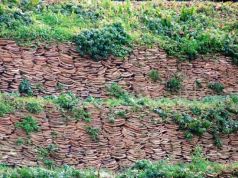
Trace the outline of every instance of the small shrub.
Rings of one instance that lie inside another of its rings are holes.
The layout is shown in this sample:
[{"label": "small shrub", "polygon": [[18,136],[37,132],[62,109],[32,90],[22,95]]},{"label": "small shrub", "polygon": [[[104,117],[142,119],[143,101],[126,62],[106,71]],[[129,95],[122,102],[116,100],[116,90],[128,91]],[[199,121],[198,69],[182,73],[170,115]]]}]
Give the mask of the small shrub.
[{"label": "small shrub", "polygon": [[179,125],[180,129],[185,130],[186,130],[186,136],[187,138],[191,138],[192,134],[194,134],[200,136],[204,134],[208,129],[211,125],[212,123],[207,120],[205,120],[193,118],[189,115],[187,114],[178,115],[180,114],[175,114],[173,117],[174,121]]},{"label": "small shrub", "polygon": [[107,86],[107,90],[109,94],[109,95],[121,100],[124,102],[124,105],[134,105],[135,103],[132,96],[120,86],[118,85],[116,84],[118,83],[112,83],[112,84]]},{"label": "small shrub", "polygon": [[72,110],[78,103],[79,102],[78,99],[73,93],[69,92],[67,93],[61,94],[56,100],[56,102],[61,108],[69,110]]},{"label": "small shrub", "polygon": [[234,133],[238,131],[238,123],[237,121],[232,119],[231,115],[232,113],[227,109],[228,105],[226,108],[212,109],[207,110],[202,112],[200,108],[196,108],[190,109],[197,118],[193,118],[191,115],[184,113],[181,114],[179,113],[172,114],[173,121],[177,124],[178,124],[180,129],[185,131],[185,137],[189,139],[191,139],[193,135],[197,135],[200,136],[204,134],[206,132],[210,133],[213,136],[214,140],[214,144],[219,147],[223,146],[222,145],[220,137],[221,134],[229,134]]},{"label": "small shrub", "polygon": [[181,77],[180,77],[176,75],[175,75],[169,79],[166,84],[166,89],[169,91],[174,92],[178,92],[182,87],[182,81]]},{"label": "small shrub", "polygon": [[16,142],[16,145],[19,146],[24,144],[24,139],[20,137],[19,137]]},{"label": "small shrub", "polygon": [[193,18],[193,14],[194,15],[196,11],[194,7],[191,8],[183,7],[180,14],[180,20],[182,21],[186,21]]},{"label": "small shrub", "polygon": [[126,111],[122,110],[118,110],[114,111],[111,110],[108,116],[110,122],[113,123],[114,123],[116,118],[120,117],[121,118],[126,118],[126,113],[127,115]]},{"label": "small shrub", "polygon": [[78,51],[83,55],[87,55],[91,56],[94,60],[99,60],[106,59],[111,55],[113,55],[117,57],[123,57],[127,55],[131,50],[130,46],[130,42],[131,40],[129,35],[128,35],[120,24],[114,24],[105,27],[101,29],[97,29],[87,30],[82,32],[76,37],[75,41],[78,47]]},{"label": "small shrub", "polygon": [[116,83],[112,83],[112,84],[107,86],[107,90],[111,96],[115,97],[116,98],[124,98],[128,96],[128,93],[120,86]]},{"label": "small shrub", "polygon": [[202,88],[202,85],[200,80],[195,80],[195,84],[196,88]]},{"label": "small shrub", "polygon": [[23,79],[20,84],[19,87],[19,93],[24,94],[30,96],[34,93],[33,92],[31,84],[29,80],[25,79]]},{"label": "small shrub", "polygon": [[191,108],[192,115],[193,114],[198,116],[202,114],[202,110],[201,109],[197,107],[195,107]]},{"label": "small shrub", "polygon": [[208,88],[212,89],[216,94],[222,94],[224,89],[224,85],[223,84],[218,82],[213,82],[215,83],[210,83],[208,84]]},{"label": "small shrub", "polygon": [[160,78],[159,72],[156,70],[154,69],[150,71],[148,75],[149,75],[150,79],[154,82],[158,81]]},{"label": "small shrub", "polygon": [[23,119],[21,122],[17,122],[16,125],[17,128],[19,128],[23,129],[26,133],[28,135],[33,132],[35,132],[39,131],[39,127],[40,128],[38,124],[38,121],[32,117],[30,116],[24,118]]},{"label": "small shrub", "polygon": [[226,36],[225,39],[226,39],[224,43],[223,50],[224,54],[231,57],[234,64],[237,65],[238,65],[238,38],[233,36]]},{"label": "small shrub", "polygon": [[41,112],[42,112],[43,108],[42,108],[41,104],[40,104],[37,102],[29,102],[26,104],[26,108],[30,113],[37,114]]},{"label": "small shrub", "polygon": [[180,46],[180,50],[182,51],[183,55],[184,55],[189,59],[187,60],[192,60],[196,59],[197,56],[199,52],[199,44],[197,40],[193,39],[182,38],[184,39],[181,41],[183,41]]},{"label": "small shrub", "polygon": [[26,26],[31,24],[32,22],[32,20],[29,14],[25,12],[23,12],[19,10],[12,10],[14,9],[8,10],[3,10],[5,9],[0,7],[0,25],[4,27],[11,28],[16,30],[20,25],[24,25]]},{"label": "small shrub", "polygon": [[99,132],[100,132],[99,128],[96,128],[89,126],[87,128],[86,126],[86,131],[90,136],[92,139],[92,140],[97,141],[99,140]]},{"label": "small shrub", "polygon": [[90,116],[89,112],[86,112],[88,111],[84,108],[81,108],[77,109],[79,108],[74,108],[72,112],[73,112],[73,115],[76,120],[80,120],[81,119],[86,122],[90,122],[92,120]]},{"label": "small shrub", "polygon": [[173,36],[174,30],[174,25],[169,17],[163,17],[165,18],[158,17],[160,18],[150,19],[149,17],[149,19],[145,17],[145,19],[143,16],[143,21],[144,21],[148,29],[160,35],[162,35],[169,36],[169,37]]},{"label": "small shrub", "polygon": [[122,110],[119,110],[115,112],[115,115],[122,118],[126,118],[126,113],[127,115],[126,111]]},{"label": "small shrub", "polygon": [[1,101],[0,104],[0,117],[2,117],[6,114],[11,113],[13,110],[12,106],[8,103],[3,101]]},{"label": "small shrub", "polygon": [[46,167],[50,169],[54,167],[55,165],[55,161],[51,159],[44,159],[43,162]]},{"label": "small shrub", "polygon": [[238,121],[232,119],[230,113],[225,109],[211,109],[203,116],[203,120],[204,118],[214,124],[212,124],[210,129],[213,136],[215,140],[215,144],[220,147],[222,143],[221,142],[220,138],[220,134],[230,134],[238,131]]},{"label": "small shrub", "polygon": [[87,9],[80,5],[76,5],[68,2],[68,3],[63,4],[59,6],[55,5],[51,6],[50,7],[52,11],[58,13],[62,13],[62,14],[67,16],[73,14],[77,14],[78,17],[83,19],[84,20],[88,20],[95,21],[100,19],[101,17],[100,13],[98,13],[96,9],[91,8]]},{"label": "small shrub", "polygon": [[55,163],[51,158],[56,152],[57,150],[58,152],[58,146],[54,144],[50,144],[46,147],[39,147],[37,150],[38,158],[43,161],[44,165],[49,168],[50,168],[54,167]]}]

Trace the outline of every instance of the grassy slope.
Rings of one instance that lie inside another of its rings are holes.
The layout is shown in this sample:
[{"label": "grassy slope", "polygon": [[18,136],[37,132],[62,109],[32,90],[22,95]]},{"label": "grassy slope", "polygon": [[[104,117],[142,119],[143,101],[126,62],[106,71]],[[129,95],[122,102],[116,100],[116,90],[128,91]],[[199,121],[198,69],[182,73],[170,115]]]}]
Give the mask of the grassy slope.
[{"label": "grassy slope", "polygon": [[131,34],[133,45],[143,45],[152,46],[156,44],[165,49],[170,54],[183,58],[194,58],[197,54],[217,52],[229,53],[228,55],[232,56],[237,55],[237,32],[238,4],[232,3],[194,2],[193,3],[177,2],[167,2],[158,0],[151,2],[146,2],[139,4],[134,4],[128,1],[124,3],[118,3],[107,0],[101,0],[93,3],[81,2],[79,8],[76,3],[70,4],[75,7],[59,4],[46,6],[42,5],[38,9],[35,7],[15,6],[9,8],[9,5],[1,5],[0,12],[8,13],[17,11],[19,12],[23,11],[26,17],[30,19],[31,23],[27,23],[17,20],[10,25],[1,25],[0,30],[0,37],[14,39],[21,43],[44,42],[51,42],[58,41],[62,42],[71,41],[82,31],[86,29],[96,28],[100,28],[106,25],[118,22],[122,24],[128,34]]},{"label": "grassy slope", "polygon": [[[98,99],[90,97],[85,100],[78,98],[73,99],[69,98],[70,100],[66,99],[63,101],[65,105],[69,102],[74,102],[71,100],[78,100],[75,106],[82,105],[86,106],[89,104],[93,104],[96,106],[104,106],[112,108],[115,108],[119,106],[137,107],[148,108],[150,111],[156,108],[160,108],[167,111],[172,111],[174,108],[179,109],[189,110],[191,108],[198,108],[204,110],[227,107],[229,104],[232,108],[236,108],[238,103],[238,94],[231,94],[233,95],[219,96],[208,96],[201,99],[194,100],[190,100],[182,98],[177,98],[173,99],[167,98],[163,98],[154,99],[143,97],[135,97],[129,95],[127,99],[122,98],[118,98]],[[0,106],[1,110],[0,115],[2,116],[8,113],[13,113],[18,110],[26,109],[26,105],[29,103],[36,103],[44,108],[47,103],[56,104],[60,105],[58,101],[60,97],[51,96],[43,98],[41,97],[21,97],[17,95],[11,94],[0,94]],[[1,109],[5,107],[7,109]]]}]

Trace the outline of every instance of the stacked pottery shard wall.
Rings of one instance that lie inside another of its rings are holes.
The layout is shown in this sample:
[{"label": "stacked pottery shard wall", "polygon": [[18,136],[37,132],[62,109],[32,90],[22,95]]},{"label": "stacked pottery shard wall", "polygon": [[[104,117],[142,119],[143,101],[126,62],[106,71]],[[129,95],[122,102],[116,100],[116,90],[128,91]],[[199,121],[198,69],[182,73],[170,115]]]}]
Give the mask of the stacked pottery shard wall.
[{"label": "stacked pottery shard wall", "polygon": [[[15,127],[15,123],[29,114],[24,111],[5,116],[0,118],[0,162],[7,163],[11,165],[33,165],[42,164],[37,155],[37,148],[46,147],[50,144],[56,144],[59,149],[51,158],[59,165],[68,164],[78,168],[100,166],[114,170],[131,165],[134,161],[143,159],[158,160],[170,157],[172,161],[189,161],[191,153],[197,145],[201,145],[205,154],[210,160],[222,162],[232,162],[238,160],[238,134],[233,134],[222,137],[223,147],[219,149],[213,145],[213,137],[209,134],[204,134],[201,138],[196,137],[189,143],[175,124],[162,124],[160,118],[154,113],[143,111],[130,114],[125,118],[117,118],[114,123],[109,122],[108,116],[110,111],[107,107],[99,109],[92,106],[88,108],[92,122],[88,123],[81,121],[68,120],[67,123],[55,106],[48,105],[42,113],[34,116],[39,122],[41,127],[40,131],[30,135],[31,143],[20,145],[15,144],[20,137],[27,141],[27,136],[23,130]],[[36,94],[43,95],[58,94],[65,91],[71,91],[82,97],[92,96],[97,97],[107,97],[105,85],[115,81],[133,93],[152,97],[171,96],[165,89],[165,82],[175,73],[183,74],[183,89],[175,95],[190,98],[199,98],[213,93],[207,88],[208,82],[220,82],[224,84],[226,93],[238,92],[238,67],[231,64],[229,59],[219,55],[215,61],[199,59],[190,63],[186,62],[178,63],[176,59],[166,56],[165,52],[159,49],[135,49],[131,55],[124,61],[112,58],[106,61],[95,62],[90,59],[81,57],[75,49],[75,46],[71,44],[53,45],[49,47],[40,47],[36,49],[19,47],[13,41],[5,40],[0,40],[0,91],[5,92],[18,91],[18,87],[23,78],[30,80],[33,85]],[[85,130],[85,127],[90,125],[100,129],[99,142],[93,141]],[[151,69],[158,69],[162,80],[154,84],[147,75]],[[197,90],[195,86],[196,79],[200,81],[203,86]],[[52,133],[57,133],[53,138]]]},{"label": "stacked pottery shard wall", "polygon": [[[47,148],[48,145],[53,144],[57,145],[58,149],[54,154],[44,159],[53,159],[57,165],[61,165],[65,164],[75,166],[76,168],[93,167],[100,167],[117,170],[123,167],[131,166],[136,160],[148,159],[154,161],[169,158],[174,162],[191,160],[191,154],[197,145],[201,146],[204,153],[209,160],[225,163],[230,162],[234,162],[238,160],[238,134],[234,134],[222,136],[223,147],[219,150],[214,144],[214,140],[211,135],[207,133],[200,137],[194,137],[191,141],[187,141],[184,137],[183,132],[179,131],[177,125],[171,124],[162,124],[158,115],[144,110],[137,113],[135,112],[129,113],[126,118],[117,118],[114,123],[109,121],[108,116],[110,109],[106,107],[99,109],[90,104],[87,108],[92,118],[92,122],[88,123],[80,121],[69,120],[67,123],[55,106],[48,105],[42,113],[34,116],[38,121],[40,125],[40,131],[31,134],[28,137],[23,130],[15,127],[16,122],[25,116],[29,114],[23,111],[0,118],[0,162],[12,165],[20,165],[35,166],[43,162],[38,156],[37,151],[40,148]],[[89,125],[100,129],[99,140],[94,142],[84,128]],[[20,145],[16,143],[19,138],[24,139],[24,144]],[[116,109],[127,109],[125,106]],[[143,119],[140,117],[143,115]]]},{"label": "stacked pottery shard wall", "polygon": [[[226,93],[238,92],[238,67],[231,64],[230,59],[223,56],[213,57],[207,61],[203,59],[197,59],[196,61],[179,63],[176,59],[167,56],[165,52],[159,49],[135,49],[129,57],[123,61],[119,59],[112,58],[106,61],[102,61],[96,62],[91,59],[81,57],[72,44],[53,45],[48,47],[40,47],[36,49],[20,47],[16,45],[14,41],[4,40],[0,40],[0,90],[10,92],[17,91],[20,83],[23,78],[28,78],[35,88],[35,94],[46,95],[53,94],[57,94],[64,91],[71,91],[81,97],[86,97],[90,95],[96,97],[106,97],[105,85],[112,82],[117,82],[129,91],[142,95],[153,97],[166,96],[172,95],[164,89],[166,82],[173,74],[178,73],[183,76],[183,89],[175,95],[183,97],[192,98],[202,97],[213,93],[207,86],[209,82],[220,82],[224,84]],[[149,70],[156,69],[159,71],[161,79],[159,82],[152,82],[148,76]],[[196,79],[202,83],[202,88],[196,88]]]}]

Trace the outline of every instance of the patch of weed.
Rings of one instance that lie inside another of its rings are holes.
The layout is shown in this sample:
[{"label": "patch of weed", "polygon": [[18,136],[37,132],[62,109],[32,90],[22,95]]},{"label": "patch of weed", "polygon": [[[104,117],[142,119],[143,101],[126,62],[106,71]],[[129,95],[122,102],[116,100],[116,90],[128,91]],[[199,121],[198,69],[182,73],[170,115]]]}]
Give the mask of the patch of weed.
[{"label": "patch of weed", "polygon": [[26,133],[28,135],[33,132],[35,132],[39,131],[40,128],[38,124],[38,121],[34,118],[30,116],[26,116],[28,117],[23,118],[21,121],[16,123],[16,127],[19,128],[23,129]]},{"label": "patch of weed", "polygon": [[97,141],[99,140],[99,132],[100,132],[99,128],[95,128],[91,126],[87,126],[86,129],[86,131],[90,136],[92,140]]}]

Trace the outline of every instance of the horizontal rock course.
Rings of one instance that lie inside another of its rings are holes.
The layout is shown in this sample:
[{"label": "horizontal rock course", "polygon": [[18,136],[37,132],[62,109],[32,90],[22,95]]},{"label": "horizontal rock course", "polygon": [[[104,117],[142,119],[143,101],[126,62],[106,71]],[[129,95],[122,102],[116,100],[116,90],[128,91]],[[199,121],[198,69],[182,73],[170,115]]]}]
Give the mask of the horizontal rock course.
[{"label": "horizontal rock course", "polygon": [[[183,77],[183,87],[180,92],[175,95],[190,98],[199,98],[213,93],[208,87],[208,82],[219,82],[225,85],[225,93],[238,92],[238,67],[231,64],[230,59],[223,56],[214,56],[209,59],[200,59],[190,62],[179,62],[175,59],[167,56],[165,52],[157,48],[151,49],[135,49],[131,55],[126,60],[116,59],[112,57],[106,61],[96,62],[89,58],[80,57],[73,44],[64,44],[39,47],[35,49],[19,47],[13,41],[5,40],[0,40],[0,91],[6,91],[8,92],[17,91],[20,83],[23,78],[30,80],[36,90],[35,94],[42,95],[57,94],[64,91],[71,91],[81,97],[93,96],[102,98],[107,97],[105,90],[105,85],[115,82],[122,86],[133,93],[151,97],[168,96],[174,96],[165,90],[165,85],[171,76],[178,73]],[[157,82],[152,82],[148,75],[149,71],[153,69],[159,70],[161,80]],[[196,81],[201,82],[201,88],[196,87]]]},{"label": "horizontal rock course", "polygon": [[[93,105],[88,108],[89,113],[91,113],[92,121],[88,123],[71,119],[67,121],[55,107],[50,104],[43,113],[34,116],[38,121],[41,127],[40,131],[27,136],[23,130],[15,127],[15,123],[28,114],[25,112],[20,112],[0,118],[0,161],[12,165],[25,165],[29,166],[42,165],[42,161],[37,155],[37,149],[41,147],[46,148],[51,144],[57,145],[58,149],[55,153],[46,159],[53,159],[57,165],[61,165],[66,164],[75,166],[76,168],[93,167],[101,167],[115,170],[132,165],[136,161],[144,159],[155,161],[168,158],[173,162],[184,161],[191,161],[191,155],[196,146],[200,145],[204,153],[209,160],[225,163],[234,162],[238,160],[238,133],[220,137],[223,143],[221,150],[214,145],[214,140],[211,135],[207,133],[200,137],[194,137],[191,141],[185,140],[183,132],[179,131],[178,126],[171,123],[163,124],[159,116],[145,111],[129,113],[125,118],[116,117],[115,122],[110,122],[108,118],[110,112],[108,108],[95,108]],[[94,142],[86,130],[86,126],[92,126],[100,129],[99,140]],[[16,141],[20,138],[24,139],[24,144],[18,146]],[[140,116],[144,116],[142,119]]]}]

